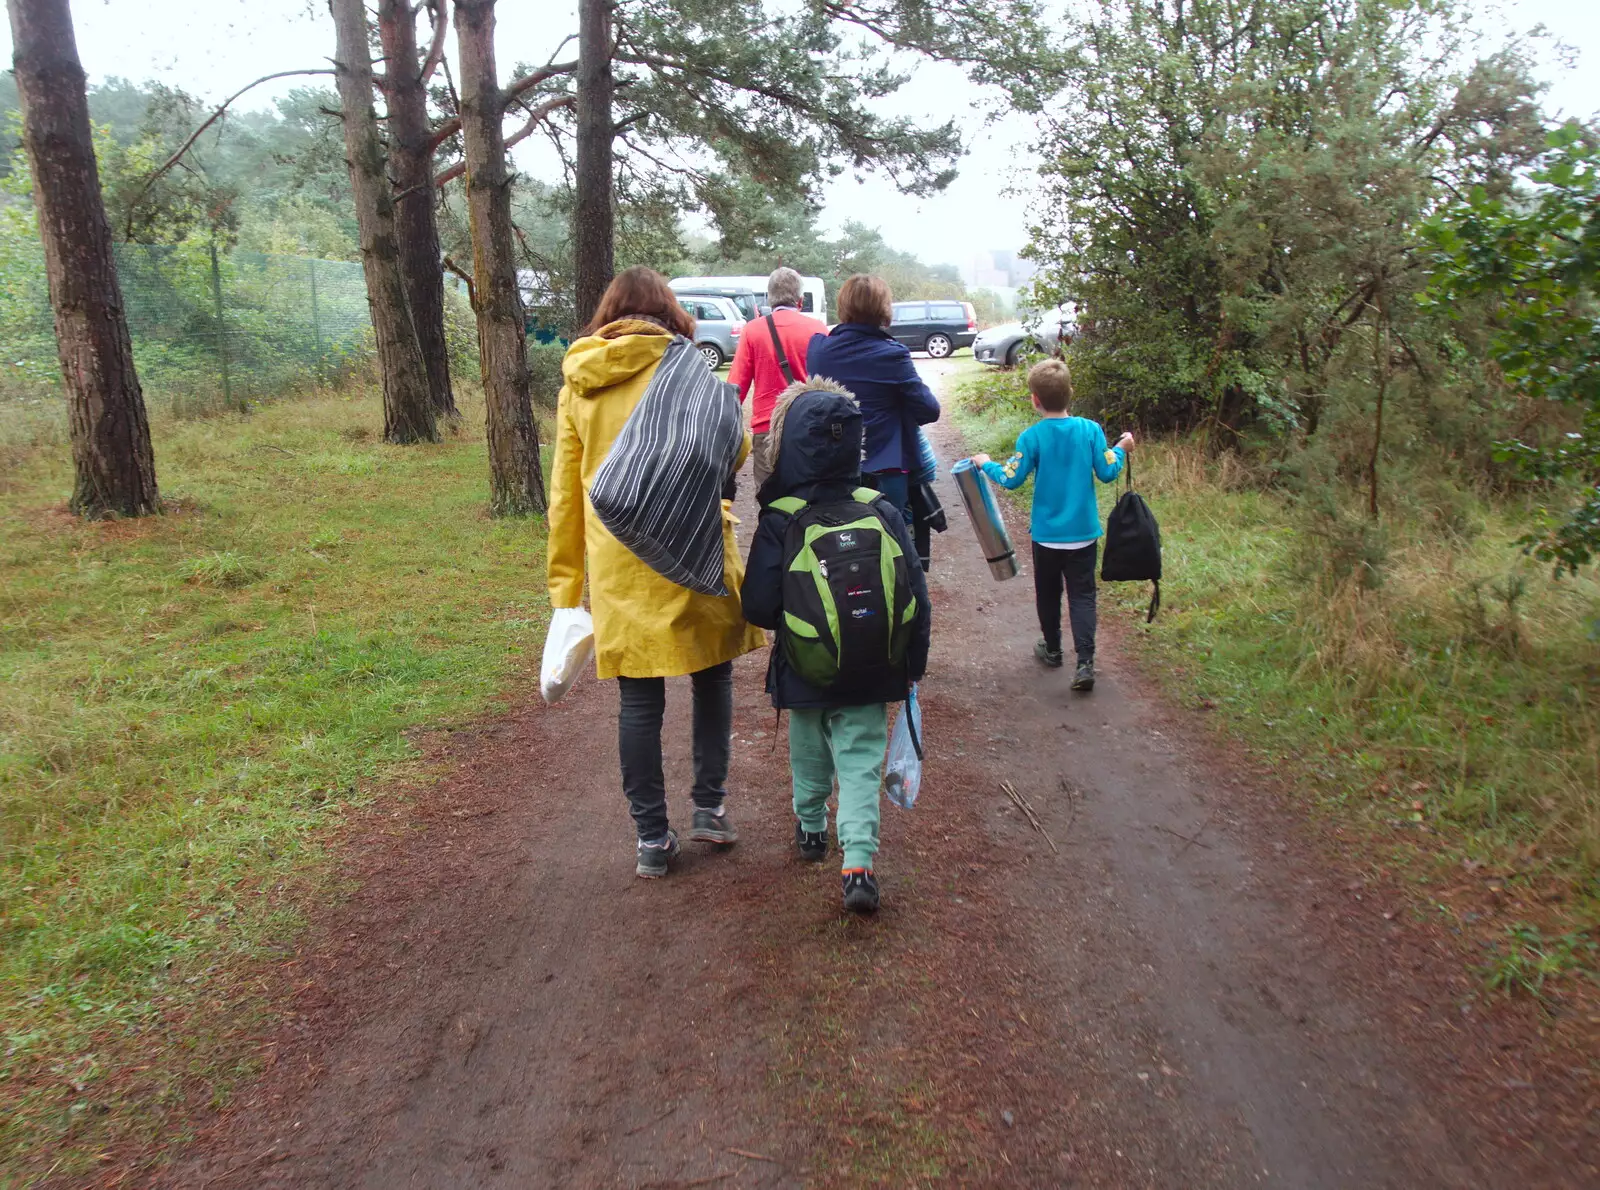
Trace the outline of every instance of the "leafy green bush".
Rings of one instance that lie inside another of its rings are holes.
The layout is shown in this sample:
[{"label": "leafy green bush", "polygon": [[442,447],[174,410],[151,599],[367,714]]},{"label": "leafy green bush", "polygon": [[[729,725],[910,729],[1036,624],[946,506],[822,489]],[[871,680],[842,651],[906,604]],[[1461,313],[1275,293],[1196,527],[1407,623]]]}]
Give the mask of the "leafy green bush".
[{"label": "leafy green bush", "polygon": [[451,373],[455,376],[476,381],[480,378],[480,355],[476,317],[465,295],[450,286],[446,286],[444,308],[445,333]]},{"label": "leafy green bush", "polygon": [[1582,423],[1557,436],[1538,437],[1525,431],[1499,444],[1499,455],[1536,480],[1576,480],[1575,504],[1523,538],[1524,547],[1560,571],[1574,572],[1600,554],[1600,308],[1600,140],[1574,121],[1549,135],[1548,150],[1532,177],[1534,193],[1492,194],[1480,186],[1447,210],[1427,228],[1436,250],[1429,302],[1458,317],[1466,299],[1488,297],[1496,303],[1495,331],[1488,346],[1508,382],[1527,397],[1568,404],[1578,413]]},{"label": "leafy green bush", "polygon": [[549,410],[555,409],[562,382],[561,365],[567,349],[558,343],[542,344],[530,341],[527,348],[532,400],[535,405]]}]

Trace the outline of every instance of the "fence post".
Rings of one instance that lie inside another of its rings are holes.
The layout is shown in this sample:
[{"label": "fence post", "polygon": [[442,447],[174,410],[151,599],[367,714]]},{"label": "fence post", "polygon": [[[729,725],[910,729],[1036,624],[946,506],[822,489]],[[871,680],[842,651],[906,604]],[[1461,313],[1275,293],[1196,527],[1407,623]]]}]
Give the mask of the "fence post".
[{"label": "fence post", "polygon": [[[217,332],[217,340],[224,405],[232,406],[232,401],[224,312],[218,256],[214,240],[210,246],[210,260]],[[240,412],[248,412],[247,402],[241,401]]]},{"label": "fence post", "polygon": [[319,386],[325,383],[323,372],[324,353],[320,331],[320,324],[317,289],[317,259],[312,256],[309,260],[311,313],[316,355],[314,369],[314,374]]}]

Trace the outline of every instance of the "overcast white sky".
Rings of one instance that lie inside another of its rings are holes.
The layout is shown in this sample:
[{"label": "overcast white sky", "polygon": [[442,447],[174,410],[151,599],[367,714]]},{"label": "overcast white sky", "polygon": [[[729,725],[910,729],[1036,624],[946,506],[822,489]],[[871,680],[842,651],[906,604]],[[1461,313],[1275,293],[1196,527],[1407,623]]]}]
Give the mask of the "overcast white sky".
[{"label": "overcast white sky", "polygon": [[[80,53],[91,80],[117,74],[137,80],[155,78],[217,101],[255,77],[277,71],[325,65],[334,41],[326,6],[321,0],[72,0]],[[1030,125],[1016,116],[988,129],[974,105],[979,97],[954,67],[923,63],[903,91],[885,103],[885,112],[935,120],[957,117],[970,139],[959,177],[941,196],[920,200],[899,195],[887,181],[870,177],[859,181],[847,174],[827,186],[823,221],[832,228],[851,218],[879,228],[889,242],[930,262],[965,264],[976,250],[1022,246],[1027,200],[1002,193],[1028,155]],[[1481,4],[1483,28],[1494,33],[1524,32],[1541,23],[1576,52],[1576,63],[1566,69],[1552,58],[1544,64],[1551,107],[1567,114],[1592,115],[1600,108],[1600,0],[1486,0]],[[500,0],[497,46],[503,73],[519,61],[544,60],[565,31],[576,27],[574,0]],[[245,106],[264,107],[297,83],[289,79],[254,91]],[[549,165],[532,151],[518,164],[539,174]],[[0,22],[0,50],[10,59],[9,25]]]}]

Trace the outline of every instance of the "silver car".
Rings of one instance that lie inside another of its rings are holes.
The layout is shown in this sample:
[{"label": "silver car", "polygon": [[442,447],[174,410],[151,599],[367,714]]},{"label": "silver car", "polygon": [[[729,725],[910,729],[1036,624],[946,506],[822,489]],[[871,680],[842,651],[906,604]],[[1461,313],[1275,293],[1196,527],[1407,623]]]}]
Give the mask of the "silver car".
[{"label": "silver car", "polygon": [[1076,333],[1075,314],[1071,306],[1062,306],[1050,310],[1033,312],[1021,320],[991,327],[979,333],[972,346],[973,354],[979,362],[995,366],[1016,367],[1024,356],[1032,352],[1052,354],[1059,344],[1070,344]]},{"label": "silver car", "polygon": [[709,368],[716,371],[732,358],[744,329],[746,320],[733,300],[725,296],[682,293],[677,296],[683,309],[696,319],[694,341]]}]

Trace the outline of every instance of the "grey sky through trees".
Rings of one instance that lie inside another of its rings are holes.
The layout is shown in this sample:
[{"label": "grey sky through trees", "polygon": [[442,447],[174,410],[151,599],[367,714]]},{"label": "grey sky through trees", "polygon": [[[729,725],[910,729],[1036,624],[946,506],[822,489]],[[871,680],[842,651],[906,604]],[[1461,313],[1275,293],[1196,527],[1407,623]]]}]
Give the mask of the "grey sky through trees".
[{"label": "grey sky through trees", "polygon": [[[150,77],[216,101],[253,78],[279,70],[323,66],[332,52],[333,36],[326,5],[318,0],[73,0],[81,60],[93,81],[117,74],[139,82]],[[1025,241],[1026,199],[1000,194],[1027,159],[1031,125],[1014,115],[986,128],[984,115],[969,108],[980,96],[954,67],[922,62],[903,91],[883,103],[886,112],[936,120],[958,117],[971,144],[957,180],[942,196],[920,199],[899,196],[887,180],[871,177],[860,183],[848,172],[826,187],[823,223],[831,229],[852,218],[880,229],[890,244],[929,261],[965,265],[976,250],[1019,247]],[[1600,4],[1592,0],[1511,0],[1480,4],[1482,28],[1498,35],[1543,24],[1577,53],[1571,70],[1546,53],[1542,75],[1551,84],[1548,106],[1565,114],[1591,116],[1600,110]],[[505,74],[517,62],[544,61],[565,30],[577,28],[573,0],[500,0],[497,13],[496,52]],[[519,168],[536,177],[553,177],[554,162],[533,137],[515,151]],[[246,99],[244,107],[266,107],[298,83],[291,79],[265,85]],[[9,65],[11,50],[9,28],[0,21],[0,46]]]}]

